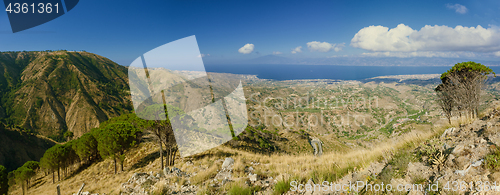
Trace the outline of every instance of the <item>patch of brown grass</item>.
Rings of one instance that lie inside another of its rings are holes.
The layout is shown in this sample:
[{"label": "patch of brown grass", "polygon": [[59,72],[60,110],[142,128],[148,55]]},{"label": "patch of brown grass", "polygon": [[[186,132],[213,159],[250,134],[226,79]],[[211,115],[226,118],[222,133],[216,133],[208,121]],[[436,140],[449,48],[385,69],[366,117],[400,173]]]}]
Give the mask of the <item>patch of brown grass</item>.
[{"label": "patch of brown grass", "polygon": [[219,166],[220,168],[220,163],[213,163],[209,168],[203,171],[198,172],[196,175],[191,177],[190,180],[192,184],[201,184],[206,181],[216,176]]},{"label": "patch of brown grass", "polygon": [[[379,160],[383,156],[409,146],[414,146],[436,135],[440,135],[447,126],[443,126],[436,130],[418,129],[401,136],[389,139],[385,142],[371,148],[363,148],[355,150],[347,149],[324,153],[320,158],[309,154],[290,155],[286,154],[278,154],[264,155],[221,146],[205,152],[196,156],[177,160],[175,166],[189,173],[197,173],[189,179],[192,184],[199,185],[215,177],[222,163],[223,159],[229,156],[235,159],[233,177],[246,177],[245,168],[250,165],[255,169],[254,173],[266,177],[275,177],[282,174],[287,174],[299,182],[304,182],[311,178],[315,180],[334,180],[353,170],[354,167],[360,168],[368,166],[372,162]],[[127,160],[124,171],[115,175],[113,170],[114,166],[112,159],[106,159],[101,162],[92,165],[78,174],[52,185],[51,173],[47,176],[41,175],[40,184],[30,189],[28,194],[55,194],[58,183],[63,194],[69,194],[76,193],[82,184],[86,184],[84,190],[93,193],[120,194],[121,184],[126,182],[135,172],[161,172],[159,158],[153,160],[136,169],[130,169],[133,165],[139,162],[145,157],[159,150],[154,143],[142,143],[139,147],[133,149],[127,153]],[[207,182],[200,187],[200,192],[217,193]],[[187,178],[176,178],[170,182],[176,182],[180,186],[187,183]],[[20,186],[14,186],[11,190],[12,194],[21,194]],[[161,186],[158,186],[159,194],[162,190]],[[193,161],[189,166],[186,161]],[[252,166],[251,162],[260,164]]]}]

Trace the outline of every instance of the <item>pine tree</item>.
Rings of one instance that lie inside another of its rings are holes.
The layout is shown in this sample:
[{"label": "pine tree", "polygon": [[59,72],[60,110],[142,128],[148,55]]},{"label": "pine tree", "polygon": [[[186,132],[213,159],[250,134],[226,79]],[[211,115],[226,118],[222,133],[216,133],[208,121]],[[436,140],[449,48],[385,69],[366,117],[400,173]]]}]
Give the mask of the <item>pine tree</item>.
[{"label": "pine tree", "polygon": [[451,111],[454,107],[460,112],[464,111],[467,117],[472,118],[477,117],[478,112],[478,108],[480,104],[481,91],[489,74],[497,75],[488,67],[481,64],[470,61],[455,64],[451,69],[441,75],[442,84],[438,85],[435,90],[438,96],[438,102],[447,116],[447,117],[451,117]]},{"label": "pine tree", "polygon": [[99,152],[102,157],[109,157],[113,158],[115,166],[115,175],[117,172],[117,160],[119,160],[121,165],[121,169],[123,172],[123,166],[125,159],[124,153],[128,149],[136,144],[138,135],[141,131],[129,122],[116,122],[114,123],[107,123],[104,127],[96,129],[93,133],[98,143],[98,148]]},{"label": "pine tree", "polygon": [[73,148],[80,159],[81,161],[85,161],[89,163],[95,160],[99,157],[98,149],[98,145],[97,141],[94,136],[90,133],[86,133],[79,138],[77,139],[75,144],[73,144]]},{"label": "pine tree", "polygon": [[7,195],[8,193],[9,184],[8,183],[9,181],[7,169],[4,166],[0,165],[0,195]]}]

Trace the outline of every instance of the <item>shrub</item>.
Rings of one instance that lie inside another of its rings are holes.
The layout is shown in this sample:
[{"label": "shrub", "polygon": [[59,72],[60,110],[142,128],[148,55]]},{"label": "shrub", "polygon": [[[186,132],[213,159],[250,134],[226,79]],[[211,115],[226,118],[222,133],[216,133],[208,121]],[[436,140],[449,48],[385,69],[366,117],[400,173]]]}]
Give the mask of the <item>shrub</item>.
[{"label": "shrub", "polygon": [[0,165],[0,195],[8,194],[8,186],[9,188],[8,181],[8,174],[7,170],[4,166]]},{"label": "shrub", "polygon": [[499,149],[495,149],[491,154],[486,156],[486,162],[485,164],[486,168],[495,171],[500,171],[500,151]]},{"label": "shrub", "polygon": [[280,195],[285,193],[289,191],[291,187],[290,182],[291,181],[285,180],[280,180],[282,181],[278,181],[278,182],[275,186],[275,188],[273,192],[273,195]]},{"label": "shrub", "polygon": [[391,178],[402,178],[407,170],[409,162],[415,162],[416,160],[415,156],[411,153],[411,150],[402,150],[398,152],[397,152],[390,161],[388,166],[385,167],[379,175],[379,178],[381,182],[388,183],[390,182]]},{"label": "shrub", "polygon": [[255,191],[256,192],[260,190],[260,188],[259,186],[251,187],[241,186],[237,184],[233,184],[229,190],[228,193],[228,195],[253,195]]}]

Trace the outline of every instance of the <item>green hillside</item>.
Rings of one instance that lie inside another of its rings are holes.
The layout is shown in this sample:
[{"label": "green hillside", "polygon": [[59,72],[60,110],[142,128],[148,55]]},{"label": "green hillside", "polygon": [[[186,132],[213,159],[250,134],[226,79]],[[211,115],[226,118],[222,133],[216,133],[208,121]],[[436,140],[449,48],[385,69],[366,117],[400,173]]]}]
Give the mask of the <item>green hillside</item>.
[{"label": "green hillside", "polygon": [[43,52],[0,52],[0,95],[1,99],[0,110],[1,120],[7,124],[26,128],[59,141],[63,141],[62,135],[67,131],[72,131],[77,138],[109,118],[128,112],[132,109],[128,91],[127,68],[119,65],[104,57],[86,52],[45,51]]}]

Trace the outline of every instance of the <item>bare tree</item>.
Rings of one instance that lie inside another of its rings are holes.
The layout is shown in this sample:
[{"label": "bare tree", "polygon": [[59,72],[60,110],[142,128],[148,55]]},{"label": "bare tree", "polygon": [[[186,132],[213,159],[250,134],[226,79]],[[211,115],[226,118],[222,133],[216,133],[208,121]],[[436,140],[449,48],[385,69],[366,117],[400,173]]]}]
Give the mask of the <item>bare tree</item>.
[{"label": "bare tree", "polygon": [[[167,118],[167,121],[156,121],[152,122],[155,123],[149,127],[150,131],[156,136],[160,149],[161,168],[162,170],[165,166],[170,166],[174,165],[174,162],[175,156],[178,150],[172,126],[169,120]],[[163,145],[165,145],[166,153],[164,156],[164,152]],[[164,164],[164,157],[166,157],[166,164]]]},{"label": "bare tree", "polygon": [[175,162],[175,158],[178,151],[178,149],[175,137],[174,132],[171,126],[170,127],[170,128],[166,130],[162,140],[165,145],[167,150],[166,159],[166,165],[169,166],[173,166]]},{"label": "bare tree", "polygon": [[162,139],[164,134],[165,124],[162,124],[162,121],[158,120],[155,120],[151,126],[150,125],[149,129],[156,137],[157,138],[160,149],[161,168],[162,170],[164,169],[163,158],[163,143]]},{"label": "bare tree", "polygon": [[448,120],[449,124],[451,124],[452,111],[455,106],[455,104],[452,98],[448,92],[443,84],[441,84],[435,89],[438,98],[437,101],[439,105],[443,111]]}]

